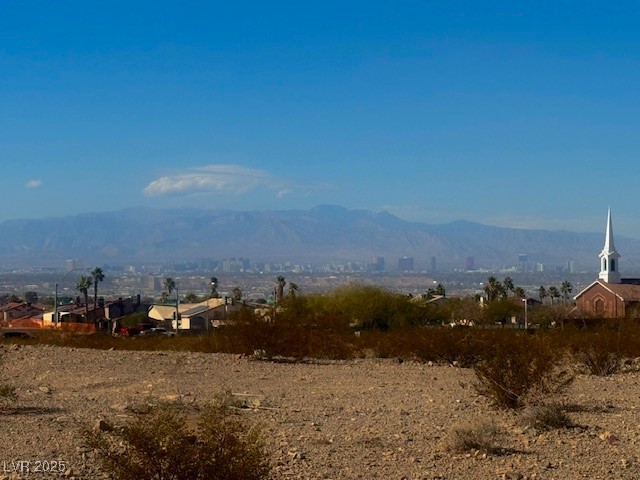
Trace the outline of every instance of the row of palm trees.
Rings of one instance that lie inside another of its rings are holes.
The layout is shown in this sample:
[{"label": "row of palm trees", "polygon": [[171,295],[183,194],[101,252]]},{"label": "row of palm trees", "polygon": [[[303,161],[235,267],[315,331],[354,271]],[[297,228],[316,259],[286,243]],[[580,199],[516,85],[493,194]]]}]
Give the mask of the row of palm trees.
[{"label": "row of palm trees", "polygon": [[523,288],[518,286],[515,286],[511,277],[505,277],[502,282],[498,281],[495,276],[490,276],[487,280],[484,290],[487,295],[488,301],[492,301],[498,298],[507,298],[510,291],[517,297],[525,297],[525,292]]},{"label": "row of palm trees", "polygon": [[89,290],[93,285],[94,291],[93,305],[94,311],[97,307],[98,297],[98,284],[103,281],[105,277],[101,267],[95,267],[90,273],[89,275],[82,275],[77,283],[76,288],[79,292],[83,294],[85,302],[85,319],[88,319],[89,303],[88,294]]},{"label": "row of palm trees", "polygon": [[[502,282],[498,281],[495,276],[490,276],[487,280],[484,290],[487,296],[488,301],[492,301],[498,298],[507,298],[510,291],[517,297],[525,298],[525,292],[523,288],[515,285],[510,277],[505,277]],[[543,303],[545,298],[550,298],[552,305],[554,300],[562,298],[565,303],[574,289],[570,282],[564,280],[559,289],[555,286],[546,287],[542,286],[538,289],[538,295]]]},{"label": "row of palm trees", "polygon": [[548,297],[551,301],[552,305],[555,298],[556,299],[562,298],[565,303],[574,289],[570,282],[564,281],[561,285],[559,290],[556,286],[551,286],[547,288],[541,285],[538,291],[538,295],[541,301],[544,302],[544,299]]}]

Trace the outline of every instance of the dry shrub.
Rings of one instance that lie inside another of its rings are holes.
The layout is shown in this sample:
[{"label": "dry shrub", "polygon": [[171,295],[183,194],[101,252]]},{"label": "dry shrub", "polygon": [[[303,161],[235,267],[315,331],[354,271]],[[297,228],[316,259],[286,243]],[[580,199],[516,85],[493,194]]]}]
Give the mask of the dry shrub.
[{"label": "dry shrub", "polygon": [[399,330],[383,332],[379,331],[364,331],[360,333],[358,345],[360,351],[372,351],[376,357],[383,358],[390,358],[394,357],[411,358],[419,349],[420,337],[416,329],[409,327]]},{"label": "dry shrub", "polygon": [[574,358],[579,364],[587,369],[590,374],[601,376],[608,376],[618,372],[622,366],[623,354],[621,346],[622,332],[608,328],[602,327],[595,331],[578,332],[573,338],[571,346],[571,350]]},{"label": "dry shrub", "polygon": [[574,425],[562,405],[555,403],[547,403],[528,406],[523,412],[522,417],[522,421],[525,425],[541,431],[545,431],[563,428],[568,428]]},{"label": "dry shrub", "polygon": [[[14,400],[16,399],[15,388],[15,387],[8,385],[4,384],[0,384],[0,400],[5,401],[9,401]],[[0,358],[0,366],[2,362],[2,358]]]},{"label": "dry shrub", "polygon": [[346,323],[337,315],[330,311],[314,308],[306,297],[288,298],[281,306],[273,307],[261,316],[249,310],[235,312],[231,319],[233,330],[239,341],[239,349],[248,354],[259,350],[265,358],[284,357],[296,360],[312,358],[346,359],[355,357],[355,345],[356,337]]},{"label": "dry shrub", "polygon": [[264,446],[256,430],[248,428],[221,402],[205,407],[195,425],[190,427],[190,418],[174,404],[158,404],[147,410],[142,410],[131,424],[119,428],[87,431],[85,435],[87,442],[96,452],[105,469],[116,479],[129,480],[145,479],[168,480],[192,479],[197,480],[233,480],[237,479],[258,480],[270,478],[270,467]]},{"label": "dry shrub", "polygon": [[500,431],[494,423],[483,421],[471,422],[473,423],[458,424],[454,425],[445,440],[445,448],[449,451],[457,453],[463,453],[473,451],[477,451],[488,454],[497,452],[499,449],[497,441],[500,435]]},{"label": "dry shrub", "polygon": [[519,408],[526,404],[527,399],[535,395],[545,395],[559,392],[568,386],[573,377],[566,373],[559,371],[558,366],[561,359],[560,353],[551,348],[544,338],[512,332],[507,336],[502,336],[501,341],[495,341],[492,346],[488,348],[482,361],[473,366],[478,380],[475,386],[478,393],[490,399],[495,406],[503,408]]},{"label": "dry shrub", "polygon": [[461,327],[462,328],[435,328],[425,329],[423,337],[424,341],[423,348],[417,352],[418,357],[424,360],[433,360],[441,363],[445,363],[462,367],[470,367],[479,361],[482,349],[484,332],[479,330]]}]

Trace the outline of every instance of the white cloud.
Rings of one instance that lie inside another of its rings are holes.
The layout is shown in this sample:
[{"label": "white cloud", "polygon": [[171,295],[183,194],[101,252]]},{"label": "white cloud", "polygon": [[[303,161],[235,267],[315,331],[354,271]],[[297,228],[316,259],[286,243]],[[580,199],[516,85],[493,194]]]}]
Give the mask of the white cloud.
[{"label": "white cloud", "polygon": [[190,169],[185,172],[161,177],[149,183],[144,189],[145,196],[158,196],[172,194],[189,194],[207,192],[212,192],[238,194],[246,193],[257,188],[265,188],[275,190],[278,196],[282,196],[282,192],[288,192],[288,186],[286,181],[261,170],[226,164],[219,164]]},{"label": "white cloud", "polygon": [[43,183],[42,180],[37,179],[33,179],[33,180],[28,181],[25,186],[27,188],[32,189],[40,187]]}]

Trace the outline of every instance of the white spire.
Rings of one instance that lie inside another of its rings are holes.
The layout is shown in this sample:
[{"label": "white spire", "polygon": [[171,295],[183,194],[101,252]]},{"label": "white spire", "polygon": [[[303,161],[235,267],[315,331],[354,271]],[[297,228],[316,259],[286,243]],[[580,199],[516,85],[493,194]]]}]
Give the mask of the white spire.
[{"label": "white spire", "polygon": [[609,206],[605,238],[605,243],[602,251],[599,256],[601,260],[601,268],[599,276],[600,279],[608,283],[621,283],[621,278],[618,269],[618,259],[620,256],[615,248],[613,236],[611,213],[611,209]]},{"label": "white spire", "polygon": [[603,252],[608,254],[613,253],[615,249],[613,237],[613,233],[611,215],[611,209],[609,206],[608,213],[607,224],[606,228],[605,241]]}]

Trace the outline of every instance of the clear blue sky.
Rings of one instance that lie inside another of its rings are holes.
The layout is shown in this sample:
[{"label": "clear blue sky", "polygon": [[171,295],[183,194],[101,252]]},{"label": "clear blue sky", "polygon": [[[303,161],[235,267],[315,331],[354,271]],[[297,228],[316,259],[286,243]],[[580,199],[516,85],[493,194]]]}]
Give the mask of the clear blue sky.
[{"label": "clear blue sky", "polygon": [[405,219],[436,223],[462,219],[503,226],[602,232],[608,206],[612,207],[615,233],[640,238],[640,2],[551,1],[280,2],[56,1],[3,0],[0,5],[0,190],[3,198],[0,219],[63,216],[82,212],[111,211],[133,206],[230,208],[243,210],[307,208],[326,203],[393,213]]}]

